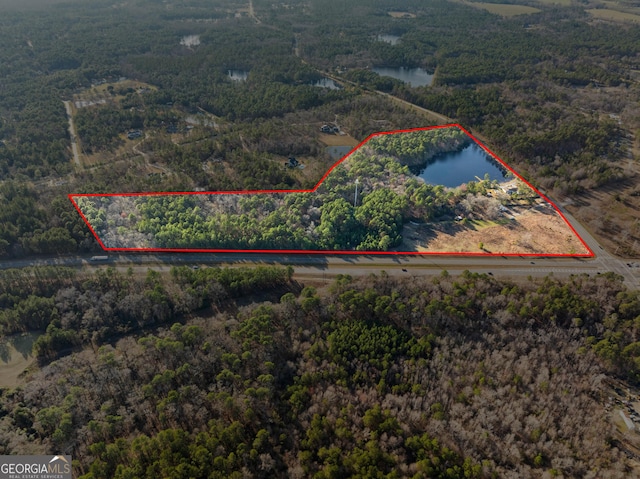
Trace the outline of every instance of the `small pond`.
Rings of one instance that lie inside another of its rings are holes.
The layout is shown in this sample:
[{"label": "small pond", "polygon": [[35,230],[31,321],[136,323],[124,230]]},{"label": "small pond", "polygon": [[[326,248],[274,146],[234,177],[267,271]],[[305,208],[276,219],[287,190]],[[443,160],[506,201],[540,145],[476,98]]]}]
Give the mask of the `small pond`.
[{"label": "small pond", "polygon": [[342,87],[331,79],[329,78],[323,77],[323,78],[312,83],[313,86],[331,89],[332,90],[338,90],[342,88]]},{"label": "small pond", "polygon": [[394,68],[388,67],[375,67],[370,70],[382,76],[386,76],[394,78],[409,84],[411,87],[428,86],[432,84],[434,75],[421,68],[414,68],[398,67]]},{"label": "small pond", "polygon": [[238,81],[238,82],[247,80],[249,72],[244,70],[228,70],[228,77],[233,81]]},{"label": "small pond", "polygon": [[395,35],[383,34],[379,34],[381,35],[377,35],[377,41],[379,41],[387,43],[393,45],[397,45],[400,40],[400,36]]},{"label": "small pond", "polygon": [[412,172],[428,183],[434,185],[443,185],[447,187],[457,187],[463,184],[480,179],[484,179],[485,174],[489,174],[490,180],[504,181],[507,170],[475,143],[472,143],[460,151],[438,155],[425,166],[411,167]]},{"label": "small pond", "polygon": [[189,36],[184,36],[180,41],[180,45],[187,46],[187,47],[196,46],[200,44],[200,36],[198,35],[187,35]]}]

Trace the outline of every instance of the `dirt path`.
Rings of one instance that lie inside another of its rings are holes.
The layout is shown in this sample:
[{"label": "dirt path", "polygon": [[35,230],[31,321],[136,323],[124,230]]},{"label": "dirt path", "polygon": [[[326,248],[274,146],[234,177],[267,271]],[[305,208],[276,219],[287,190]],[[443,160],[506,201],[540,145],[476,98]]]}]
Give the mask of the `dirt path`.
[{"label": "dirt path", "polygon": [[77,134],[74,121],[73,120],[71,101],[63,101],[67,115],[69,123],[69,131],[74,162],[79,169],[82,169],[83,167],[80,156],[77,141]]},{"label": "dirt path", "polygon": [[253,0],[249,0],[249,11],[248,15],[257,23],[255,24],[260,24],[262,23],[260,19],[256,16],[253,4]]},{"label": "dirt path", "polygon": [[[431,110],[419,106],[390,94],[375,89],[375,93],[386,97],[402,105],[423,113],[432,118],[440,124],[445,124],[454,123],[454,120],[446,116]],[[360,86],[357,84],[320,70],[316,69],[317,72],[330,79],[336,82],[353,86]],[[295,33],[294,38],[293,55],[300,59],[299,35]],[[258,21],[253,12],[253,5],[252,0],[250,0],[250,15]],[[302,63],[307,64],[307,62],[302,58]]]},{"label": "dirt path", "polygon": [[300,57],[299,40],[299,35],[300,34],[296,33],[294,35],[294,41],[293,52],[294,56],[298,58]]},{"label": "dirt path", "polygon": [[140,146],[144,140],[135,145],[132,149],[135,153],[139,155],[144,159],[145,166],[149,172],[154,169],[158,170],[163,173],[168,174],[171,172],[169,170],[156,164],[150,164],[150,154],[146,153],[139,149],[139,145]]},{"label": "dirt path", "polygon": [[[439,124],[446,124],[455,123],[454,120],[446,116],[431,110],[422,107],[412,103],[390,94],[377,90],[373,90],[377,94],[383,96],[402,105],[423,113],[435,120]],[[356,87],[361,86],[353,82],[344,79],[329,73],[318,70],[316,70],[324,76],[336,82],[350,85]]]}]

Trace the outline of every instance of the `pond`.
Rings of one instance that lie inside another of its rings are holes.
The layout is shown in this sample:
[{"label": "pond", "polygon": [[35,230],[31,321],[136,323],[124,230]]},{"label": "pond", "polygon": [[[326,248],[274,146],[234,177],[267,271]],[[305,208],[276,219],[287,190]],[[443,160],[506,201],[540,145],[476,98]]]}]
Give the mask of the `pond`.
[{"label": "pond", "polygon": [[332,159],[337,160],[341,159],[347,154],[355,147],[346,145],[344,146],[329,146],[324,149],[330,155]]},{"label": "pond", "polygon": [[333,80],[329,78],[323,77],[323,78],[312,83],[313,86],[331,89],[332,90],[338,90],[342,88],[342,87]]},{"label": "pond", "polygon": [[195,115],[190,115],[185,118],[185,122],[191,125],[200,125],[210,127],[217,127],[216,123],[212,120],[199,113]]},{"label": "pond", "polygon": [[187,46],[187,47],[196,46],[200,44],[200,36],[198,35],[188,35],[183,37],[180,41],[180,45]]},{"label": "pond", "polygon": [[379,34],[381,35],[377,35],[377,41],[381,41],[392,45],[397,45],[400,40],[400,36],[395,35],[383,34]]},{"label": "pond", "polygon": [[244,70],[228,70],[228,77],[233,81],[238,81],[238,82],[247,80],[249,72]]},{"label": "pond", "polygon": [[434,75],[421,68],[414,68],[398,67],[394,68],[386,67],[375,67],[370,70],[380,75],[391,77],[403,81],[413,87],[424,86],[429,86],[432,84]]},{"label": "pond", "polygon": [[489,174],[489,178],[501,182],[505,180],[506,169],[476,144],[472,143],[461,151],[442,154],[437,156],[426,165],[410,168],[412,172],[428,183],[434,185],[442,185],[448,187],[457,187],[471,181],[476,181],[484,179],[485,174]]}]

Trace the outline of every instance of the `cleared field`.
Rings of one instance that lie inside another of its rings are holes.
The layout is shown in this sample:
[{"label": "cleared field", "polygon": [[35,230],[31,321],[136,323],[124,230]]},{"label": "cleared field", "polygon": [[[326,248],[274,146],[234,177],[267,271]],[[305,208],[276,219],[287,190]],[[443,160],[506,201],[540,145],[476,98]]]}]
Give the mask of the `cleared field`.
[{"label": "cleared field", "polygon": [[320,134],[318,138],[322,143],[328,146],[349,146],[354,147],[361,143],[350,135],[338,135],[324,134]]},{"label": "cleared field", "polygon": [[121,81],[96,85],[80,93],[74,95],[73,99],[75,108],[81,108],[108,103],[116,102],[126,97],[124,92],[132,91],[136,91],[140,93],[147,91],[156,91],[158,87],[142,82],[128,79]]},{"label": "cleared field", "polygon": [[394,18],[416,18],[416,15],[412,13],[405,12],[399,11],[391,11],[387,14]]},{"label": "cleared field", "polygon": [[572,2],[572,0],[538,0],[540,3],[548,5],[570,6]]},{"label": "cleared field", "polygon": [[640,7],[631,3],[623,2],[621,1],[605,0],[601,2],[606,8],[612,10],[627,13],[633,14],[640,15]]},{"label": "cleared field", "polygon": [[[588,251],[576,236],[569,230],[561,217],[550,210],[531,209],[522,209],[516,219],[504,222],[476,221],[466,226],[452,222],[435,223],[427,225],[405,225],[404,240],[400,250],[424,252],[436,252],[445,251],[449,252],[515,254],[570,254],[587,255]],[[417,241],[418,238],[429,238],[429,242]]]},{"label": "cleared field", "polygon": [[521,15],[537,13],[541,11],[540,9],[533,7],[523,5],[501,4],[474,2],[462,2],[467,5],[487,11],[490,13],[506,17],[511,17]]},{"label": "cleared field", "polygon": [[600,19],[612,21],[617,22],[627,22],[640,23],[640,15],[629,13],[608,9],[588,9],[587,12],[593,16]]}]

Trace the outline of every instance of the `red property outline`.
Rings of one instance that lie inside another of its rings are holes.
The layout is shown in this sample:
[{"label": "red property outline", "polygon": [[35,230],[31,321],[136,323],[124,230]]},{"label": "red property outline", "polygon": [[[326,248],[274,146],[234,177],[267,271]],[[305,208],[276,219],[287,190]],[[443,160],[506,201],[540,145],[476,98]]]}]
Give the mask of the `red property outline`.
[{"label": "red property outline", "polygon": [[[569,257],[573,258],[586,257],[595,257],[594,253],[554,203],[515,171],[484,145],[460,124],[450,124],[373,133],[351,150],[343,157],[335,163],[329,169],[312,189],[294,190],[254,190],[199,192],[160,192],[69,194],[68,197],[95,238],[104,251],[129,252],[227,253],[259,253],[282,254],[311,254],[334,255],[421,255],[481,256],[486,257],[498,256],[531,257]],[[432,130],[453,127],[457,127],[468,136],[489,155],[507,169],[517,178],[523,182],[544,200],[552,206],[589,253],[585,254],[574,254],[552,253],[547,254],[527,253],[440,252],[368,251],[340,250],[299,250],[277,249],[216,249],[184,248],[109,248],[104,245],[74,199],[82,197],[139,196],[182,195],[227,195],[281,193],[314,193],[334,169],[344,161],[353,153],[372,138],[383,135]]]}]

